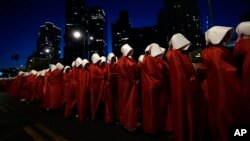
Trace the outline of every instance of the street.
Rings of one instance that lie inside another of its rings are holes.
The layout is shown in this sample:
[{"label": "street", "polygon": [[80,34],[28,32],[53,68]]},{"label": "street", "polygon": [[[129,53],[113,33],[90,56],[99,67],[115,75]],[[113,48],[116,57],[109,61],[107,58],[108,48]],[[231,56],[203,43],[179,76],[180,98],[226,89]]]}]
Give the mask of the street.
[{"label": "street", "polygon": [[63,111],[45,111],[38,108],[38,103],[31,103],[21,102],[13,97],[10,96],[6,93],[1,92],[0,95],[0,141],[104,141],[102,140],[109,141],[169,141],[172,136],[167,134],[161,135],[149,135],[145,134],[140,131],[134,133],[130,133],[120,126],[116,125],[108,125],[102,121],[96,122],[88,120],[81,123],[76,118],[70,119],[65,119],[63,116]]}]

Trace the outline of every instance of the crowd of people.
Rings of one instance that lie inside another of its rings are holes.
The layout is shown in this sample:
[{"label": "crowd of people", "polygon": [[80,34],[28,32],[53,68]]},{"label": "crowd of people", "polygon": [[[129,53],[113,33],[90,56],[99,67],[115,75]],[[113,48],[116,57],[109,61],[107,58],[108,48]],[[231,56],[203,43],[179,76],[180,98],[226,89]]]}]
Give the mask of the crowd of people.
[{"label": "crowd of people", "polygon": [[232,52],[226,47],[233,35],[234,31],[233,27],[215,26],[209,29],[205,34],[207,46],[202,50],[202,62],[196,70],[191,60],[184,51],[189,49],[191,42],[179,33],[172,36],[169,49],[161,48],[158,44],[154,43],[147,46],[144,54],[139,57],[138,62],[132,59],[133,49],[130,45],[126,44],[121,47],[122,56],[118,58],[111,52],[107,57],[107,64],[104,56],[100,57],[97,53],[92,54],[91,62],[85,59],[78,58],[72,62],[72,66],[63,66],[61,63],[53,64],[47,70],[24,72],[19,72],[18,76],[13,79],[0,79],[1,87],[5,86],[9,94],[23,100],[31,102],[35,100],[39,101],[40,108],[47,110],[54,110],[64,107],[64,116],[67,118],[77,116],[82,123],[85,119],[98,120],[103,120],[107,123],[120,122],[118,123],[129,131],[133,131],[142,126],[143,132],[151,134],[169,132],[173,133],[175,141],[229,141],[229,129],[231,125],[250,124],[250,22],[242,22],[237,26],[236,31],[238,35],[238,39]]}]

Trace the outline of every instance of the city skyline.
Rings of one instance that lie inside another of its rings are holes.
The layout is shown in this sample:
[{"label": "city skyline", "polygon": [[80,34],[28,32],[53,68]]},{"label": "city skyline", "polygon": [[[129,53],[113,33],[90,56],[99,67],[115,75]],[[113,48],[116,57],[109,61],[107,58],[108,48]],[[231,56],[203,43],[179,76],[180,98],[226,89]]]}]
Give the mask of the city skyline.
[{"label": "city skyline", "polygon": [[[58,27],[62,29],[61,37],[64,33],[65,16],[64,18],[65,10],[65,1],[58,0],[48,1],[50,0],[39,1],[25,0],[21,1],[15,0],[4,0],[1,5],[1,16],[3,19],[1,22],[1,35],[0,60],[0,68],[16,67],[25,64],[26,59],[22,59],[22,57],[28,57],[32,52],[36,45],[36,38],[37,40],[40,25],[46,22],[51,22],[58,26]],[[141,0],[135,2],[131,0],[115,2],[110,0],[104,0],[100,1],[94,0],[86,0],[86,4],[91,7],[95,6],[99,6],[103,7],[107,15],[108,21],[108,39],[109,53],[111,48],[111,23],[113,23],[117,20],[120,10],[128,10],[132,27],[139,27],[154,26],[158,15],[160,11],[164,6],[164,0],[158,1],[157,2],[150,0],[146,2]],[[214,16],[214,20],[215,24],[220,25],[236,26],[238,23],[241,15],[248,12],[247,4],[250,3],[246,0],[238,0],[237,3],[228,2],[225,0],[219,0],[215,2],[212,0],[212,5]],[[200,1],[200,7],[203,33],[206,27],[204,26],[208,13],[206,1]],[[19,53],[20,58],[19,62],[11,60],[11,56],[16,53]],[[61,42],[61,52],[65,43]],[[222,7],[223,11],[220,12]]]}]

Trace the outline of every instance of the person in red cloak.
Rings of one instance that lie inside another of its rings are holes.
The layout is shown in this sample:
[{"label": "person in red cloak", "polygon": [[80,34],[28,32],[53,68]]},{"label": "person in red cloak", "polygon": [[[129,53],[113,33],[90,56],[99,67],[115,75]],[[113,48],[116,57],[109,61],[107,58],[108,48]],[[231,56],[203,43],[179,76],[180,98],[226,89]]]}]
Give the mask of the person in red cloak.
[{"label": "person in red cloak", "polygon": [[139,93],[138,95],[139,89],[139,85],[138,87],[139,82],[139,78],[138,67],[136,63],[132,58],[133,50],[128,44],[126,44],[121,47],[121,51],[123,55],[119,59],[117,64],[118,80],[118,114],[120,122],[120,124],[130,131],[134,131],[139,125],[139,121],[138,123],[139,117],[139,110],[140,112],[139,105]]},{"label": "person in red cloak", "polygon": [[166,127],[166,122],[168,109],[167,98],[168,91],[166,86],[168,85],[168,68],[167,64],[162,58],[163,53],[164,53],[158,44],[153,43],[151,46],[150,51],[150,55],[148,55],[147,59],[142,61],[141,66],[141,70],[142,92],[142,121],[143,132],[153,134],[157,133],[161,133],[165,131]]},{"label": "person in red cloak", "polygon": [[36,75],[37,73],[37,71],[33,70],[32,71],[31,69],[30,74],[27,78],[28,90],[28,95],[26,99],[28,102],[32,102],[36,99],[37,95],[37,86],[38,82],[37,84],[38,80]]},{"label": "person in red cloak", "polygon": [[250,21],[246,21],[248,22],[243,22],[238,25],[236,31],[238,33],[239,39],[236,43],[233,52],[233,54],[237,64],[238,64],[238,69],[241,76],[241,93],[246,101],[248,102],[248,108],[250,111]]},{"label": "person in red cloak", "polygon": [[48,99],[49,95],[48,97],[49,92],[48,85],[48,80],[50,76],[52,67],[54,70],[56,67],[53,63],[51,66],[50,64],[50,68],[46,69],[44,74],[44,78],[43,93],[42,91],[43,95],[41,95],[40,100],[41,98],[40,107],[42,109],[44,109],[49,110],[48,105],[49,100]]},{"label": "person in red cloak", "polygon": [[28,96],[28,80],[27,82],[28,78],[29,74],[30,76],[29,72],[25,72],[23,78],[23,80],[20,87],[20,96],[19,94],[20,98],[19,96],[20,101],[26,101],[26,100]]},{"label": "person in red cloak", "polygon": [[80,73],[82,69],[82,64],[81,66],[82,60],[82,59],[78,57],[73,63],[72,61],[72,69],[69,75],[71,76],[70,84],[70,88],[67,91],[68,94],[66,94],[66,105],[64,115],[66,118],[70,118],[73,114],[75,114],[77,118],[79,116],[77,112],[77,95],[79,95],[79,86],[78,86],[80,82],[79,80],[80,76]]},{"label": "person in red cloak", "polygon": [[[117,66],[116,61],[117,63],[116,57],[113,53],[109,53],[108,56],[108,61],[107,59],[108,64],[106,65],[107,75],[108,75],[107,78],[107,97],[108,100],[107,104],[109,105],[104,107],[109,107],[110,118],[106,118],[111,120],[105,122],[108,122],[117,121],[117,113],[118,111],[117,106],[118,102],[117,95],[118,92],[117,87]],[[106,113],[108,113],[107,111]]]},{"label": "person in red cloak", "polygon": [[107,60],[105,56],[103,56],[102,55],[100,64],[105,76],[108,79],[105,79],[104,92],[103,100],[104,104],[104,118],[106,123],[112,123],[114,118],[113,115],[112,102],[113,98],[110,92],[109,93],[110,88],[109,90],[108,70],[106,69],[108,69],[108,65],[106,64],[106,60]]},{"label": "person in red cloak", "polygon": [[19,96],[20,87],[22,82],[22,77],[24,76],[21,76],[25,73],[21,71],[20,71],[15,79],[11,85],[9,89],[8,93],[13,96],[18,98]]},{"label": "person in red cloak", "polygon": [[76,97],[77,108],[79,116],[79,118],[80,122],[84,122],[82,121],[87,118],[88,114],[89,98],[89,65],[89,61],[87,59],[83,59],[81,63],[82,70],[81,68],[79,76],[79,81],[77,85],[77,93]]},{"label": "person in red cloak", "polygon": [[198,135],[196,131],[198,130],[196,127],[197,124],[195,122],[196,120],[194,108],[195,101],[194,100],[196,92],[194,91],[199,88],[193,86],[196,80],[196,74],[193,66],[191,61],[186,54],[181,51],[189,49],[190,43],[182,34],[178,33],[173,35],[170,41],[170,50],[167,52],[166,57],[169,67],[170,91],[170,112],[172,120],[174,137],[174,141],[195,141]]},{"label": "person in red cloak", "polygon": [[61,102],[64,107],[65,107],[66,103],[66,96],[67,98],[70,90],[71,71],[71,70],[70,66],[65,66],[63,70],[63,89],[62,102]]},{"label": "person in red cloak", "polygon": [[62,70],[64,66],[62,64],[58,63],[56,65],[52,65],[50,72],[50,74],[47,81],[48,81],[47,83],[48,87],[45,95],[47,96],[48,103],[47,108],[49,108],[51,110],[55,110],[60,108],[61,104],[62,90],[63,85],[62,84],[63,81]]},{"label": "person in red cloak", "polygon": [[207,83],[202,87],[205,97],[208,102],[208,118],[210,126],[211,138],[217,141],[229,141],[229,132],[228,132],[230,125],[238,124],[243,123],[248,120],[249,122],[249,117],[245,108],[246,106],[244,101],[240,94],[240,82],[236,67],[234,66],[234,62],[233,57],[230,51],[225,48],[228,43],[231,39],[233,34],[233,28],[229,27],[218,26],[214,26],[208,30],[205,34],[207,46],[202,52],[202,58],[201,69],[199,70],[204,77],[203,83]]},{"label": "person in red cloak", "polygon": [[44,79],[46,71],[47,70],[42,70],[41,72],[40,70],[40,75],[38,77],[38,84],[37,93],[37,97],[38,101],[42,102],[41,101],[43,96],[44,96],[43,89],[45,81]]},{"label": "person in red cloak", "polygon": [[90,86],[90,106],[91,120],[95,120],[98,119],[103,118],[104,110],[104,106],[105,81],[106,77],[104,72],[101,66],[100,65],[101,60],[100,56],[96,53],[94,53],[91,58],[92,62],[92,64],[90,64],[90,83],[89,88]]}]

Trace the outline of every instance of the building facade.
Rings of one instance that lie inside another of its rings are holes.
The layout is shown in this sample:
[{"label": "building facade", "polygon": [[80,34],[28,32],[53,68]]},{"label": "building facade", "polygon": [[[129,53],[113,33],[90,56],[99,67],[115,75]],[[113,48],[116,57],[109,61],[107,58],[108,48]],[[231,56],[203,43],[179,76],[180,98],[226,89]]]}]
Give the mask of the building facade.
[{"label": "building facade", "polygon": [[203,38],[201,30],[201,23],[199,13],[198,4],[198,0],[165,0],[165,7],[160,13],[158,17],[157,25],[158,31],[158,39],[161,46],[166,46],[167,48],[167,43],[171,38],[173,34],[177,33],[181,33],[186,36],[186,38],[190,40],[192,43],[190,50],[193,50],[199,48],[203,46]]},{"label": "building facade", "polygon": [[38,33],[38,37],[36,47],[36,49],[32,51],[34,52],[27,58],[26,66],[27,68],[39,70],[44,69],[49,67],[49,64],[54,64],[60,61],[60,49],[61,33],[61,29],[57,27],[52,23],[50,22],[46,22],[44,25],[40,26],[40,32]]},{"label": "building facade", "polygon": [[85,58],[86,58],[87,54],[87,48],[86,41],[88,36],[87,27],[88,23],[87,16],[87,8],[84,1],[82,0],[66,0],[66,8],[65,15],[66,21],[64,39],[64,45],[65,43],[64,50],[64,64],[70,65],[69,64],[78,57]]},{"label": "building facade", "polygon": [[140,55],[145,53],[144,52],[144,51],[147,46],[152,43],[157,43],[157,30],[156,26],[148,27],[136,27],[138,28],[131,27],[131,24],[129,18],[128,11],[121,11],[117,21],[116,23],[112,24],[112,49],[114,54],[119,57],[123,54],[121,54],[121,46],[127,43],[134,49],[133,57],[136,61]]},{"label": "building facade", "polygon": [[95,7],[91,8],[87,7],[84,0],[66,0],[66,9],[65,14],[66,20],[64,40],[65,45],[64,48],[64,64],[66,65],[70,65],[77,57],[89,59],[93,52],[97,52],[101,55],[106,55],[107,53],[107,22],[104,10],[100,7]]},{"label": "building facade", "polygon": [[131,34],[131,29],[132,29],[128,13],[128,11],[122,10],[124,11],[120,11],[119,17],[117,21],[117,22],[112,24],[112,51],[116,56],[120,57],[121,55],[121,46],[127,43],[130,44],[131,42],[131,38],[130,40]]},{"label": "building facade", "polygon": [[100,7],[91,7],[93,8],[89,8],[88,15],[89,23],[88,30],[89,36],[88,41],[88,45],[89,55],[87,56],[92,56],[93,53],[97,53],[101,56],[107,56],[108,49],[107,40],[107,19],[104,10]]}]

